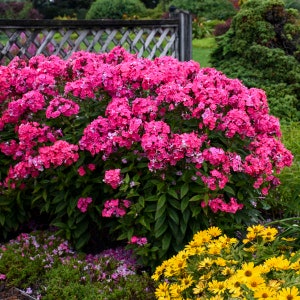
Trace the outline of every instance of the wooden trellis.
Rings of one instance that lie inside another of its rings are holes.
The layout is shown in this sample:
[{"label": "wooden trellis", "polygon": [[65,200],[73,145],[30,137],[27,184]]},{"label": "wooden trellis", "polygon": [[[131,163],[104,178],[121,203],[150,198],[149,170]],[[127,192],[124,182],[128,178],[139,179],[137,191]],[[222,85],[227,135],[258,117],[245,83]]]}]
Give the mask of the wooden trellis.
[{"label": "wooden trellis", "polygon": [[136,53],[140,57],[147,57],[151,59],[155,57],[168,55],[175,57],[182,61],[191,59],[191,19],[189,14],[183,13],[178,13],[175,18],[160,20],[59,20],[0,20],[0,60],[2,64],[6,64],[16,56],[28,58],[38,54],[43,54],[47,56],[54,54],[64,58],[69,57],[74,51],[85,50],[92,52],[107,52],[118,45],[123,47],[132,53]]}]

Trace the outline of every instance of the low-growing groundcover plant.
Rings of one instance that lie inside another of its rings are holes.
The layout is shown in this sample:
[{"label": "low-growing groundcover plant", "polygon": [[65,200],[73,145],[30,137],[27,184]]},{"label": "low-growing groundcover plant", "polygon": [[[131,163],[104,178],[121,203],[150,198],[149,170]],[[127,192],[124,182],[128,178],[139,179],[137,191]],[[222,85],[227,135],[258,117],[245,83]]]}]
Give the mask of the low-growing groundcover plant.
[{"label": "low-growing groundcover plant", "polygon": [[300,251],[293,252],[293,244],[294,238],[280,236],[276,228],[260,225],[255,225],[247,228],[246,236],[241,240],[222,234],[221,228],[213,227],[196,233],[191,241],[178,254],[167,260],[157,267],[152,277],[160,283],[155,292],[157,299],[212,299],[216,300],[233,299],[261,299],[277,300],[300,299]]},{"label": "low-growing groundcover plant", "polygon": [[283,168],[292,164],[292,155],[280,141],[281,133],[278,119],[270,115],[266,95],[262,90],[245,87],[238,79],[230,79],[220,72],[211,68],[201,68],[195,61],[181,62],[171,57],[163,57],[152,60],[137,57],[116,46],[111,52],[99,54],[84,52],[74,53],[67,61],[55,56],[46,57],[39,55],[26,61],[16,57],[9,65],[0,67],[0,180],[0,229],[5,234],[17,230],[19,226],[42,214],[44,222],[53,224],[78,250],[91,243],[103,248],[109,248],[111,242],[121,243],[133,249],[142,258],[145,265],[154,266],[167,257],[183,248],[196,232],[211,225],[219,226],[229,232],[257,222],[261,217],[265,197],[270,189],[280,183],[276,176]]},{"label": "low-growing groundcover plant", "polygon": [[154,284],[149,275],[140,269],[141,268],[131,250],[126,250],[121,247],[106,250],[94,255],[75,252],[71,247],[68,241],[60,237],[54,235],[55,232],[47,231],[35,231],[28,234],[24,232],[8,243],[0,245],[0,281],[2,285],[6,285],[12,287],[17,287],[37,299],[50,300],[80,299],[84,300],[107,299],[123,299],[127,300],[140,299],[155,299],[154,294]]}]

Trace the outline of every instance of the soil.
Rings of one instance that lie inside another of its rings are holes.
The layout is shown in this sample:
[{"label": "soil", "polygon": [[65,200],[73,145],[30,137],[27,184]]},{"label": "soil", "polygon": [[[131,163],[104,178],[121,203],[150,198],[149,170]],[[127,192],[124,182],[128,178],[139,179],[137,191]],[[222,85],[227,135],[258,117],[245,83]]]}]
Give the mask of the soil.
[{"label": "soil", "polygon": [[8,288],[4,286],[0,286],[0,300],[36,300],[36,298],[33,298],[33,297],[18,289],[14,288]]}]

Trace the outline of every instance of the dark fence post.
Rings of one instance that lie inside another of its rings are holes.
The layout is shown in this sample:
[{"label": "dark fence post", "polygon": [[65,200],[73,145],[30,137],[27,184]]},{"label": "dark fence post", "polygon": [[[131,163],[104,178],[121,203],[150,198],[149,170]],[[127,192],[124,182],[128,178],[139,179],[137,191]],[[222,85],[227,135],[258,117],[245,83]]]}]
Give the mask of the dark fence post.
[{"label": "dark fence post", "polygon": [[170,16],[171,18],[175,18],[178,19],[179,23],[178,32],[178,42],[179,60],[182,61],[188,61],[192,59],[192,15],[187,11],[180,10],[176,9],[177,8],[172,6],[169,8]]}]

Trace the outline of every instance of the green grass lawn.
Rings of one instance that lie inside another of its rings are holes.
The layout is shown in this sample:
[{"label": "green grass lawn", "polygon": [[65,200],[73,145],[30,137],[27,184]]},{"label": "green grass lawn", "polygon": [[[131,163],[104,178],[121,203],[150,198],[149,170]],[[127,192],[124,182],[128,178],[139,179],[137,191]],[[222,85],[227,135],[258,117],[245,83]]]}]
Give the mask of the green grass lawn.
[{"label": "green grass lawn", "polygon": [[216,43],[214,37],[207,37],[209,38],[205,38],[198,40],[193,40],[192,43],[192,59],[195,61],[199,62],[201,67],[210,67],[209,61],[210,55],[210,54],[216,46]]}]

